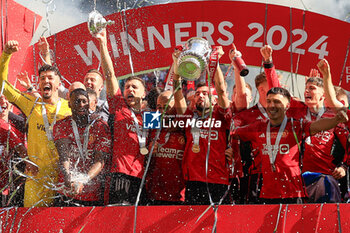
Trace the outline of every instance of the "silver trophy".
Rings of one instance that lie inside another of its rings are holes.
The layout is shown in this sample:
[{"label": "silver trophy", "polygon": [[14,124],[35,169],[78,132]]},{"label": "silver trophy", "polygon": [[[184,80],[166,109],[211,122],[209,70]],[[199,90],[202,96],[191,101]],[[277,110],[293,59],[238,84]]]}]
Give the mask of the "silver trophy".
[{"label": "silver trophy", "polygon": [[183,51],[180,55],[178,61],[179,65],[178,68],[178,72],[180,76],[190,81],[193,81],[198,79],[206,68],[208,64],[210,55],[212,50],[210,46],[208,41],[202,38],[194,37],[188,40],[185,45]]},{"label": "silver trophy", "polygon": [[94,36],[102,31],[108,25],[114,24],[115,22],[111,20],[106,21],[106,20],[98,11],[94,10],[95,11],[90,12],[88,18],[88,28],[91,34]]}]

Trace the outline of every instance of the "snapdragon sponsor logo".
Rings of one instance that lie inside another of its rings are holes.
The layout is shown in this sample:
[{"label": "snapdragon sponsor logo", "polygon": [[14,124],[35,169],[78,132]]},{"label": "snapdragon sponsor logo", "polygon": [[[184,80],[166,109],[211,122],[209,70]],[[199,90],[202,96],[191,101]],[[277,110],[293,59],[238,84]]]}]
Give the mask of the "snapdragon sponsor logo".
[{"label": "snapdragon sponsor logo", "polygon": [[207,128],[211,127],[212,128],[220,128],[222,124],[222,122],[213,118],[211,119],[200,120],[190,117],[192,116],[180,115],[165,115],[161,121],[161,113],[157,112],[144,112],[143,115],[143,128],[148,129],[159,129],[161,125],[163,129],[164,128],[177,128],[175,127],[184,128],[203,128],[201,127]]}]

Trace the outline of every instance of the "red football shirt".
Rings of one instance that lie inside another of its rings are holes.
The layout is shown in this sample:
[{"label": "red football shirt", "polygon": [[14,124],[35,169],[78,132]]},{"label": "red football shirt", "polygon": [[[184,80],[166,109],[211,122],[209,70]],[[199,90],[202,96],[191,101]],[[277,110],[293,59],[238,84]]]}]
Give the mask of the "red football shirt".
[{"label": "red football shirt", "polygon": [[[69,116],[55,123],[53,134],[55,141],[61,139],[69,139],[70,143],[69,147],[70,149],[69,153],[70,169],[72,173],[76,173],[87,174],[90,169],[94,163],[94,152],[98,151],[110,154],[111,150],[111,137],[109,128],[103,120],[99,119],[91,126],[89,131],[88,154],[87,158],[82,158],[79,152],[72,128],[71,122],[73,117]],[[101,196],[101,176],[97,176],[90,181],[86,186],[85,184],[82,194],[76,195],[71,197],[78,200],[87,201],[95,201],[100,200]],[[77,127],[81,140],[82,146],[84,142],[83,136],[85,128]],[[62,185],[64,182],[64,177],[61,171],[59,177],[59,181]],[[62,194],[67,195],[61,191],[58,191]]]},{"label": "red football shirt", "polygon": [[[292,130],[291,120],[289,118],[286,127],[281,138],[278,151],[275,162],[276,171],[274,172],[271,166],[269,157],[266,146],[266,130],[268,121],[258,121],[245,127],[237,128],[234,133],[234,135],[238,135],[243,141],[251,141],[254,148],[259,151],[258,156],[261,156],[261,166],[263,178],[263,182],[260,195],[260,198],[278,199],[279,198],[288,198],[305,197],[305,191],[303,186],[303,182],[299,165],[300,165],[299,152],[298,146]],[[304,120],[293,120],[293,126],[299,143],[304,137],[309,136],[310,126],[311,123]],[[271,127],[271,144],[274,145],[277,135],[279,127]]]},{"label": "red football shirt", "polygon": [[[147,178],[146,188],[148,197],[155,200],[170,201],[184,201],[184,197],[185,183],[182,172],[182,160],[185,147],[185,141],[184,132],[180,130],[168,130],[167,128],[163,128],[159,136],[157,151],[152,156]],[[151,135],[152,141],[156,134],[154,130]]]},{"label": "red football shirt", "polygon": [[[235,127],[240,127],[248,125],[258,121],[266,120],[267,119],[265,115],[267,111],[263,112],[259,109],[258,104],[256,104],[251,108],[241,112],[235,115],[233,119]],[[250,169],[250,173],[253,174],[260,173],[260,157],[256,156],[257,151],[253,149],[254,147],[252,149],[252,153],[254,156],[252,166],[248,169]],[[243,171],[243,165],[240,160],[242,158],[235,156],[235,170],[238,171]],[[236,147],[235,154],[241,154],[237,150],[239,150],[239,148],[236,144],[235,149]],[[238,143],[236,139],[232,139],[232,143],[233,145],[236,141]],[[241,176],[243,175],[242,173]]]},{"label": "red football shirt", "polygon": [[[225,153],[227,146],[227,135],[226,131],[229,130],[230,124],[230,119],[227,113],[230,109],[223,109],[216,105],[212,114],[212,122],[220,122],[220,124],[214,125],[211,129],[210,149],[208,167],[208,174],[206,180],[206,159],[208,148],[209,127],[203,125],[200,129],[200,133],[199,142],[200,152],[196,153],[192,152],[193,140],[191,132],[191,127],[187,127],[185,131],[187,140],[183,160],[183,171],[185,180],[192,181],[196,181],[221,184],[229,184],[229,170],[226,162]],[[188,109],[184,114],[188,120],[193,119],[195,113]],[[210,120],[207,116],[204,120]],[[199,121],[203,121],[200,118]]]},{"label": "red football shirt", "polygon": [[[112,98],[108,97],[109,110],[111,114],[115,114],[114,119],[114,135],[113,152],[112,161],[111,172],[115,173],[116,172],[140,178],[142,178],[144,171],[144,160],[145,156],[140,153],[139,143],[136,129],[132,115],[131,110],[127,105],[124,99],[120,90],[118,90],[117,94]],[[139,123],[139,129],[142,130],[142,117],[140,113],[135,113]]]},{"label": "red football shirt", "polygon": [[[11,151],[14,147],[21,143],[23,144],[23,141],[20,139],[18,130],[11,126],[11,128],[9,123],[2,119],[0,119],[0,154],[1,158],[0,167],[0,189],[1,189],[7,185],[9,181],[8,173],[9,165],[9,160],[10,162],[12,152]],[[7,155],[6,149],[7,151],[7,140],[9,143],[9,147],[10,151]]]},{"label": "red football shirt", "polygon": [[[340,124],[335,127],[335,128],[325,131],[320,132],[310,137],[311,141],[307,140],[305,142],[305,150],[303,160],[303,172],[309,171],[312,172],[317,172],[329,175],[331,175],[337,164],[333,163],[334,158],[332,154],[332,148],[335,137],[335,133],[336,134],[344,149],[346,152],[347,144],[347,139],[349,134],[345,127]],[[328,110],[322,116],[322,118],[326,118],[333,117],[334,113]],[[316,117],[311,115],[311,120],[315,122]],[[341,162],[345,162],[346,156],[344,158]]]}]

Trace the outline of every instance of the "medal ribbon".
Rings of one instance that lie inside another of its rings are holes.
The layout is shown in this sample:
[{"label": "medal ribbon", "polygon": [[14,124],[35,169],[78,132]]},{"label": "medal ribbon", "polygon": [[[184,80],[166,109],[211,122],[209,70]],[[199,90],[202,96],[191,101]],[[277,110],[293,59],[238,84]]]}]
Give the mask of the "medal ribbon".
[{"label": "medal ribbon", "polygon": [[81,141],[78,129],[76,122],[75,122],[72,117],[71,125],[72,124],[73,131],[76,143],[80,154],[82,158],[85,158],[87,154],[87,151],[89,139],[89,132],[90,128],[95,122],[95,120],[90,123],[92,124],[90,124],[86,127],[84,131],[83,137],[84,141],[82,146]]},{"label": "medal ribbon", "polygon": [[207,81],[207,85],[211,85],[209,87],[209,88],[211,92],[212,88],[216,88],[214,86],[213,79],[214,81],[214,76],[216,72],[218,64],[219,58],[218,53],[217,46],[214,46],[213,49],[213,51],[210,56],[209,61],[208,70],[209,68],[209,75],[212,80],[211,84],[209,84],[208,79]]},{"label": "medal ribbon", "polygon": [[[199,146],[200,134],[200,129],[196,128],[198,127],[194,127],[191,129],[191,133],[193,138],[194,145],[195,145]],[[196,123],[199,118],[199,115],[195,112],[194,111],[194,115],[192,119],[192,120],[194,119]],[[209,113],[205,114],[203,119],[206,119],[207,118]]]},{"label": "medal ribbon", "polygon": [[53,141],[53,126],[55,125],[57,118],[58,113],[61,107],[61,99],[60,99],[57,104],[56,109],[55,115],[53,121],[51,125],[50,124],[48,120],[47,113],[45,105],[45,103],[42,104],[42,112],[45,129],[46,134],[47,138],[49,141]]},{"label": "medal ribbon", "polygon": [[271,165],[274,165],[278,151],[279,146],[280,142],[281,139],[287,123],[287,116],[285,116],[283,121],[279,129],[274,146],[272,147],[271,143],[270,124],[271,126],[270,120],[268,123],[266,133],[266,144],[268,151],[270,162]]},{"label": "medal ribbon", "polygon": [[268,116],[264,108],[259,101],[257,105],[258,107],[258,108],[262,114],[267,120],[268,118]]},{"label": "medal ribbon", "polygon": [[[322,108],[318,113],[316,119],[316,121],[320,119],[324,113],[325,112],[325,108],[323,106]],[[305,116],[306,120],[311,121],[312,121],[311,114],[310,110],[309,109],[308,107],[306,118]],[[305,140],[306,143],[310,145],[312,145],[311,142],[311,138],[309,135]]]},{"label": "medal ribbon", "polygon": [[136,126],[136,131],[139,143],[139,148],[142,149],[140,148],[144,148],[146,147],[146,143],[147,131],[143,130],[142,129],[140,133],[140,128],[139,128],[140,126],[137,118],[133,110],[129,110],[131,111],[131,116],[133,117],[134,123],[135,128]]},{"label": "medal ribbon", "polygon": [[[322,108],[318,113],[316,119],[316,121],[320,119],[325,112],[325,108],[323,106]],[[311,117],[311,113],[308,107],[306,118],[306,120],[311,121],[312,121]]]}]

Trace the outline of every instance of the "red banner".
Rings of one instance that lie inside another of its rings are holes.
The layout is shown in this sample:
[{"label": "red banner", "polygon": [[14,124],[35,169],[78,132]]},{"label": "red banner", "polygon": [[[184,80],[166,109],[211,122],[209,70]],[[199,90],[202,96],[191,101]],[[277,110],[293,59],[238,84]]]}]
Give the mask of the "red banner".
[{"label": "red banner", "polygon": [[[257,232],[275,232],[318,232],[322,233],[350,232],[350,205],[344,204],[339,204],[339,212],[336,204],[310,204],[308,205],[253,205],[219,206],[218,213],[217,232],[234,232],[238,233]],[[96,207],[34,208],[30,210],[26,208],[1,209],[0,217],[2,232],[50,232],[54,233],[77,232],[124,232],[122,233],[133,232],[135,207]],[[211,232],[214,222],[214,213],[212,208],[198,220],[202,213],[206,210],[207,206],[142,206],[138,208],[137,217],[136,232]]]},{"label": "red banner", "polygon": [[[280,6],[249,2],[233,1],[197,1],[166,4],[140,8],[110,15],[105,18],[116,21],[114,25],[108,26],[109,44],[110,53],[114,63],[117,76],[123,76],[131,73],[131,61],[135,73],[156,68],[167,67],[172,63],[171,54],[175,46],[185,43],[187,39],[198,36],[205,38],[213,45],[222,45],[226,53],[221,60],[222,63],[229,63],[228,52],[233,41],[242,53],[247,65],[261,66],[261,56],[259,50],[266,43],[272,46],[274,50],[273,55],[276,68],[301,74],[308,75],[310,68],[315,68],[319,59],[326,58],[330,63],[335,85],[339,83],[342,78],[342,87],[350,91],[350,58],[346,57],[349,49],[350,31],[350,24],[336,19],[307,11]],[[100,58],[98,42],[88,33],[87,24],[83,23],[59,33],[49,38],[49,42],[55,53],[57,63],[63,75],[70,81],[81,80],[88,69],[98,67]],[[33,60],[32,56],[27,59]],[[40,61],[37,56],[36,61]]]},{"label": "red banner", "polygon": [[[3,47],[8,40],[17,40],[20,44],[20,49],[17,53],[13,58],[12,62],[10,63],[9,72],[10,81],[14,81],[16,75],[23,69],[23,65],[24,59],[27,55],[27,48],[30,44],[33,35],[35,30],[39,24],[41,20],[41,16],[37,15],[31,11],[17,3],[13,0],[8,0],[6,1],[1,1],[1,34],[0,41],[1,45],[0,52],[2,52]],[[33,62],[32,64],[31,71],[33,68]]]}]

